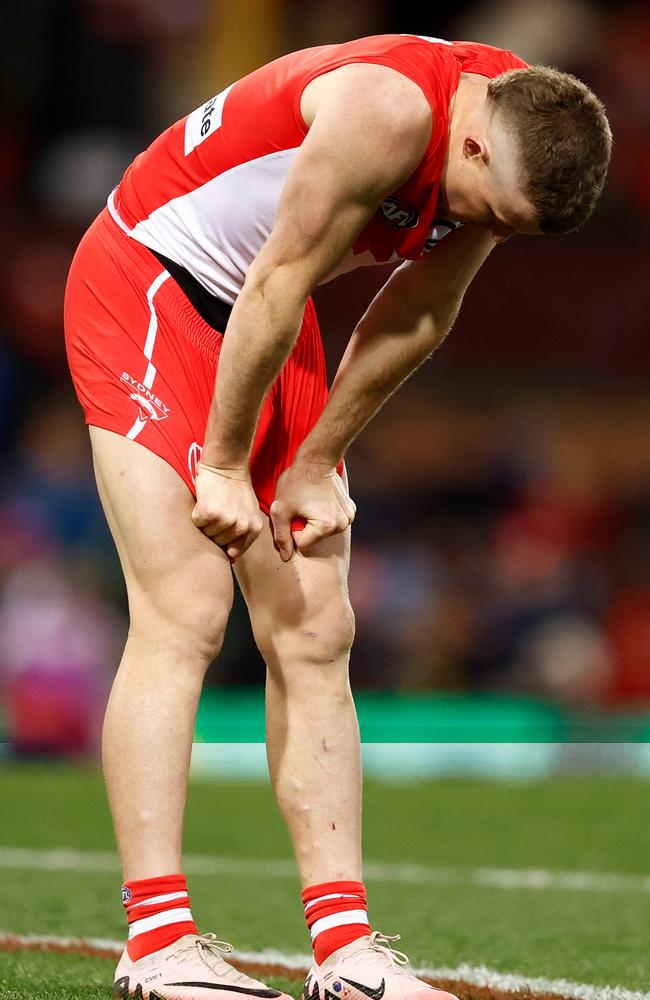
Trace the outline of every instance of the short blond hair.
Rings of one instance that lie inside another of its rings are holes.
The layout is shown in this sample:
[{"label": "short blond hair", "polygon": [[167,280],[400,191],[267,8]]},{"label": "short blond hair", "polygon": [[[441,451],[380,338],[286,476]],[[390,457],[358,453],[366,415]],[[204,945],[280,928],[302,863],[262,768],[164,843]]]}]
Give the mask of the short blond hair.
[{"label": "short blond hair", "polygon": [[604,187],[611,153],[612,135],[604,106],[588,86],[572,75],[547,66],[534,66],[508,71],[491,80],[487,89],[488,98],[498,111],[505,126],[516,138],[521,156],[523,193],[537,210],[538,225],[545,233],[565,233],[576,229],[589,218]]}]

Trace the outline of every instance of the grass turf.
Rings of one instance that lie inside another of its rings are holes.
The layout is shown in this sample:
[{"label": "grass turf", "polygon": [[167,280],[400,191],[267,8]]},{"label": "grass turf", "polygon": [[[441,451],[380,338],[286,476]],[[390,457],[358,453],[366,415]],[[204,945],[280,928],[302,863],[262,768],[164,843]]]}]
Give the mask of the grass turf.
[{"label": "grass turf", "polygon": [[[483,866],[650,873],[650,846],[646,838],[650,811],[650,784],[618,779],[565,779],[533,784],[494,784],[470,781],[446,781],[396,787],[367,784],[365,796],[365,851],[373,861],[452,865],[463,870]],[[650,892],[502,889],[466,884],[433,886],[368,880],[373,924],[387,933],[401,932],[403,946],[415,963],[436,966],[483,963],[501,971],[637,989],[650,989],[650,961],[646,933],[650,922]],[[92,770],[30,766],[5,766],[0,769],[1,803],[0,846],[113,850],[112,832],[100,776]],[[117,873],[4,870],[0,887],[0,927],[17,933],[122,938],[124,931]],[[242,949],[277,948],[287,952],[308,950],[295,877],[244,877],[239,871],[216,877],[191,876],[192,907],[202,930],[213,930]],[[192,783],[188,808],[185,852],[256,860],[290,857],[289,841],[268,786],[206,783]],[[72,956],[0,953],[0,996],[11,1000],[107,997],[112,968],[109,961]]]},{"label": "grass turf", "polygon": [[[105,959],[89,958],[76,955],[63,956],[55,954],[23,953],[0,954],[0,997],[5,1000],[104,1000],[110,997],[110,985],[114,962]],[[274,988],[297,996],[299,988],[295,983],[279,978],[267,979]]]}]

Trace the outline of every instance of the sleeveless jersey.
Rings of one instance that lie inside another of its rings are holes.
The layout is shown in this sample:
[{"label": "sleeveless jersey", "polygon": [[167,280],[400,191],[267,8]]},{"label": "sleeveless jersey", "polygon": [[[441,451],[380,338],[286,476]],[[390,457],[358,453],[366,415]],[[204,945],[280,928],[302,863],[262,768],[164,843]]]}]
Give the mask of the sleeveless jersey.
[{"label": "sleeveless jersey", "polygon": [[381,35],[303,50],[283,56],[246,76],[167,129],[128,167],[120,184],[110,196],[108,206],[113,218],[131,237],[186,269],[208,292],[232,304],[240,291],[249,267],[271,232],[279,199],[287,174],[308,131],[300,110],[301,93],[312,79],[346,64],[371,63],[389,66],[416,82],[432,108],[433,124],[431,139],[421,163],[405,183],[384,201],[333,275],[362,266],[404,259],[418,259],[455,225],[438,217],[440,179],[447,146],[450,103],[463,71],[492,78],[509,69],[526,67],[526,63],[510,52],[479,43],[447,41],[415,35]]}]

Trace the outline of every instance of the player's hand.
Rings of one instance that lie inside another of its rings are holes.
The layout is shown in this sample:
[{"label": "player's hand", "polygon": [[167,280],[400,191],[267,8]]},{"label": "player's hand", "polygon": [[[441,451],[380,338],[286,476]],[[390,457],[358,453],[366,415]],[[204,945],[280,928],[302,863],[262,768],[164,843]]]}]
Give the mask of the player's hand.
[{"label": "player's hand", "polygon": [[199,463],[195,483],[197,500],[191,516],[194,524],[224,550],[232,563],[253,544],[263,528],[263,518],[251,484],[248,469],[219,469]]},{"label": "player's hand", "polygon": [[[302,553],[319,540],[344,531],[353,522],[357,507],[348,494],[345,484],[335,469],[325,465],[297,463],[288,468],[280,477],[277,484],[275,498],[270,509],[270,514],[275,546],[284,562],[291,560],[295,548]],[[304,528],[291,530],[292,521],[301,519],[306,522]]]}]

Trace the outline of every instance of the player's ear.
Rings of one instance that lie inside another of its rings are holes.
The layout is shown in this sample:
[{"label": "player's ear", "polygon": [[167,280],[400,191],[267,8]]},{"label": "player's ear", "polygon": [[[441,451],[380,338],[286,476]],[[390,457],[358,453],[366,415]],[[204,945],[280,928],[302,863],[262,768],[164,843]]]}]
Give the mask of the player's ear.
[{"label": "player's ear", "polygon": [[468,159],[477,157],[483,160],[486,165],[489,163],[489,153],[485,139],[476,134],[466,136],[463,145],[463,156]]}]

